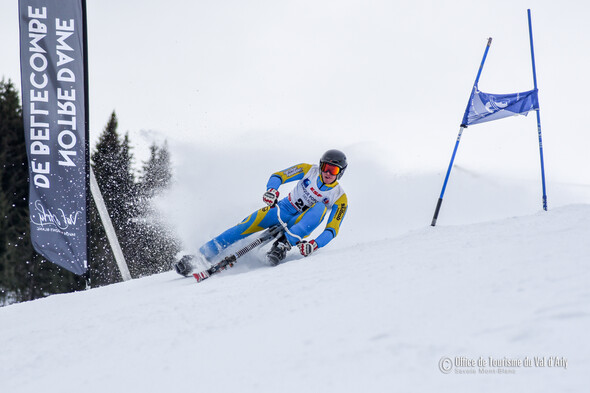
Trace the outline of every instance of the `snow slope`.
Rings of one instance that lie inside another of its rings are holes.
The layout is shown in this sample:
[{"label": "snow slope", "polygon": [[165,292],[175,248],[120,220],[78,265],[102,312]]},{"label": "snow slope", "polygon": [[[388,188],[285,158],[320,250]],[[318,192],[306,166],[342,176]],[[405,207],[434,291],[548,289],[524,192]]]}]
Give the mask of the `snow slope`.
[{"label": "snow slope", "polygon": [[[590,344],[586,337],[590,327],[588,256],[590,252],[590,204],[577,204],[524,216],[473,224],[426,226],[383,240],[340,243],[304,260],[292,252],[285,263],[270,269],[252,254],[231,269],[202,283],[180,277],[171,272],[115,285],[0,308],[0,379],[3,392],[207,391],[212,392],[442,392],[491,391],[582,392],[590,385]],[[559,357],[568,367],[459,367],[454,363],[449,375],[440,371],[439,362],[443,359],[514,359]]]}]

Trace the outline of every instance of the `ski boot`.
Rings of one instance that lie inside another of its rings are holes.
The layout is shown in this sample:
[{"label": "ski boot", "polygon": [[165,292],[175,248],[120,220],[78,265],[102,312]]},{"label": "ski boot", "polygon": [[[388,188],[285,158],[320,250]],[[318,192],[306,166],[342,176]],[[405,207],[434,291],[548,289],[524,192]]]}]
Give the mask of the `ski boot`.
[{"label": "ski boot", "polygon": [[191,262],[196,257],[193,255],[184,255],[180,260],[172,264],[173,267],[178,274],[185,276],[185,277],[190,275],[193,269],[193,266]]},{"label": "ski boot", "polygon": [[275,241],[270,250],[267,254],[267,259],[272,266],[278,265],[286,256],[287,251],[291,250],[291,246],[284,234]]}]

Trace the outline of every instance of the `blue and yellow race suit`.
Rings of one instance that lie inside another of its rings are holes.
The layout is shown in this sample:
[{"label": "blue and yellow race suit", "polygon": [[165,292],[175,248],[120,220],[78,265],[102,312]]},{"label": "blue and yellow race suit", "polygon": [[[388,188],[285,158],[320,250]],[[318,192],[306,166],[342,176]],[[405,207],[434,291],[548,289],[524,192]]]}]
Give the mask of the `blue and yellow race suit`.
[{"label": "blue and yellow race suit", "polygon": [[[273,188],[278,190],[281,184],[298,181],[294,189],[284,198],[279,201],[281,218],[292,233],[302,238],[309,236],[322,222],[327,212],[330,212],[327,224],[324,230],[315,240],[319,248],[323,247],[337,236],[342,222],[347,211],[347,197],[342,188],[336,181],[331,184],[324,183],[318,166],[302,163],[272,174],[267,184],[267,189]],[[201,254],[210,260],[230,245],[254,233],[275,225],[279,224],[277,213],[278,209],[267,206],[252,213],[241,222],[203,245],[200,249]],[[300,240],[286,233],[287,239],[292,246]]]}]

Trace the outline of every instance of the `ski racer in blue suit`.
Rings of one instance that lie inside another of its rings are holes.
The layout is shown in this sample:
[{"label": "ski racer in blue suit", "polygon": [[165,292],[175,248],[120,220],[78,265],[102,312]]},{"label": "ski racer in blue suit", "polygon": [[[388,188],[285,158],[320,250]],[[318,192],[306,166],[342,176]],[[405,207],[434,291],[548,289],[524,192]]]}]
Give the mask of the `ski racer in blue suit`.
[{"label": "ski racer in blue suit", "polygon": [[[348,207],[347,197],[339,182],[347,166],[346,156],[340,150],[329,150],[321,157],[319,166],[303,163],[272,174],[267,184],[267,190],[262,197],[267,206],[254,212],[239,223],[203,245],[199,251],[207,260],[212,261],[219,253],[232,244],[252,234],[278,224],[279,222],[276,205],[280,206],[280,216],[292,234],[285,233],[275,241],[267,256],[269,261],[275,265],[285,258],[287,252],[296,244],[302,256],[309,256],[318,249],[324,247],[337,236]],[[329,216],[325,229],[316,239],[309,241],[301,240],[310,235],[322,222],[327,213]],[[279,200],[279,188],[282,184],[298,181],[294,189],[283,199]]]}]

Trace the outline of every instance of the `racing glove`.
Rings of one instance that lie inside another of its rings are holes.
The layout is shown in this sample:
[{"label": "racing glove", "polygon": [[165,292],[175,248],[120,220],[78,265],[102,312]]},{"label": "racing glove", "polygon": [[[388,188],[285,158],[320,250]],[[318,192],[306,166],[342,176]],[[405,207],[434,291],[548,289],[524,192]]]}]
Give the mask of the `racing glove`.
[{"label": "racing glove", "polygon": [[279,197],[279,191],[275,189],[271,188],[269,188],[263,195],[263,200],[268,206],[273,207],[276,205],[278,197]]},{"label": "racing glove", "polygon": [[299,242],[297,245],[301,254],[306,257],[310,255],[319,248],[315,240],[311,240],[310,242],[304,241]]}]

